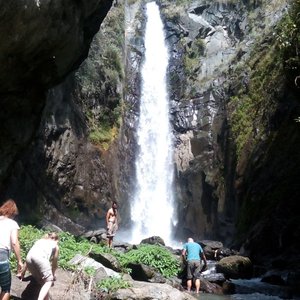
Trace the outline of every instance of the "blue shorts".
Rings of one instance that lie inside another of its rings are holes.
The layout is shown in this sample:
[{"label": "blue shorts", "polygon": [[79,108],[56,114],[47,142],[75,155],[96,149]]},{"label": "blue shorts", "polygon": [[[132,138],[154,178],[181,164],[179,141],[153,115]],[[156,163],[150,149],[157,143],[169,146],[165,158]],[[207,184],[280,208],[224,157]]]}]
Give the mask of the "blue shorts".
[{"label": "blue shorts", "polygon": [[4,261],[0,261],[0,282],[1,292],[4,293],[8,292],[9,294],[11,287],[11,272],[9,262],[8,260]]}]

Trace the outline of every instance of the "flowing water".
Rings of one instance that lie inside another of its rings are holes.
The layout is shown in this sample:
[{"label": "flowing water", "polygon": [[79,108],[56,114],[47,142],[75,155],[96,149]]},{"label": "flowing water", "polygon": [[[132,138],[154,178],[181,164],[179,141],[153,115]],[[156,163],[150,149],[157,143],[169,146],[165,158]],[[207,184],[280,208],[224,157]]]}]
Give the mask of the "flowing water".
[{"label": "flowing water", "polygon": [[199,295],[193,294],[193,295],[196,299],[203,300],[278,300],[282,299],[276,296],[270,296],[259,293],[248,294],[244,294],[224,295],[214,295],[210,294],[200,293]]},{"label": "flowing water", "polygon": [[158,6],[153,2],[146,4],[146,11],[147,17],[145,35],[145,56],[142,68],[142,93],[140,101],[140,111],[139,122],[137,132],[139,149],[136,160],[136,188],[133,202],[131,208],[131,218],[133,225],[131,242],[138,243],[144,238],[152,236],[161,236],[167,245],[171,243],[172,222],[174,222],[174,208],[172,187],[173,177],[173,160],[172,137],[169,119],[169,111],[166,73],[168,64],[168,49],[165,42],[164,29]]}]

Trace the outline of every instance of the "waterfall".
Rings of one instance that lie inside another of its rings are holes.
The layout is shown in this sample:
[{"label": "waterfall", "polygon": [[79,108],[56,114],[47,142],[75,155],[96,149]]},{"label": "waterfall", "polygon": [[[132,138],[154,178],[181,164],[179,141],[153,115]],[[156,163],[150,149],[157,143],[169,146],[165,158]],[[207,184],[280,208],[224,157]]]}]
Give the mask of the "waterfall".
[{"label": "waterfall", "polygon": [[147,19],[145,34],[145,57],[141,72],[142,80],[139,123],[137,130],[139,150],[136,159],[136,188],[133,201],[131,207],[131,219],[133,224],[132,237],[132,242],[138,243],[144,238],[156,235],[162,237],[166,244],[170,244],[172,237],[172,224],[175,220],[172,185],[173,181],[173,162],[172,135],[169,120],[169,114],[167,84],[166,74],[168,63],[168,51],[165,39],[163,25],[160,15],[159,9],[155,2],[147,3],[146,9]]}]

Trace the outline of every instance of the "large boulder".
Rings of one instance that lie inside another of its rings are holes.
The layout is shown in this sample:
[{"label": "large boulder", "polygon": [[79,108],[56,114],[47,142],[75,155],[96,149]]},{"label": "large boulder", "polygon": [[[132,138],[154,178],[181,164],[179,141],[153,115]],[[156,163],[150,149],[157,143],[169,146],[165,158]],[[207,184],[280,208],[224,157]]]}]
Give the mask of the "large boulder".
[{"label": "large boulder", "polygon": [[167,284],[151,283],[145,282],[141,282],[133,281],[131,287],[126,289],[121,289],[111,295],[109,299],[114,300],[136,299],[139,300],[152,300],[156,299],[165,300],[191,300],[196,298],[191,295],[187,294],[186,292],[182,292],[174,288]]},{"label": "large boulder", "polygon": [[252,263],[248,257],[241,256],[237,255],[233,255],[233,256],[226,257],[221,259],[216,265],[216,271],[225,275],[225,277],[230,278],[236,279],[241,278],[250,278],[252,275],[253,271],[253,267]]}]

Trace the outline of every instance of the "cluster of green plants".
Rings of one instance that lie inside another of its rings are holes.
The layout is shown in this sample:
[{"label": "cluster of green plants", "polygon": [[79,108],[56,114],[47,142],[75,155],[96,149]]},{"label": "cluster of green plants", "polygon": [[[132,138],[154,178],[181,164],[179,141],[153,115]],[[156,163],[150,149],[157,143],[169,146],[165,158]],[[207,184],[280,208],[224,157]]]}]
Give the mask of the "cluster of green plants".
[{"label": "cluster of green plants", "polygon": [[[90,251],[97,253],[104,253],[110,250],[106,247],[102,247],[97,244],[91,243],[87,240],[83,238],[77,238],[71,234],[67,232],[59,232],[59,244],[60,250],[59,259],[58,263],[60,268],[70,270],[74,268],[73,266],[69,264],[69,261],[77,254],[87,255]],[[28,252],[34,243],[36,241],[44,236],[48,231],[43,230],[31,225],[22,225],[19,231],[19,238],[22,258],[24,262]],[[11,262],[13,269],[16,269],[16,261],[14,255]]]},{"label": "cluster of green plants", "polygon": [[130,283],[122,278],[114,277],[108,277],[110,278],[106,278],[98,282],[96,285],[97,288],[102,290],[108,293],[111,292],[113,292],[119,289],[124,288],[128,288],[132,285]]},{"label": "cluster of green plants", "polygon": [[184,67],[186,75],[190,77],[195,76],[200,67],[200,58],[204,53],[205,47],[203,39],[199,38],[197,38],[193,41],[192,41],[190,45],[185,45]]},{"label": "cluster of green plants", "polygon": [[139,246],[137,249],[133,249],[124,254],[119,257],[119,260],[122,266],[127,267],[129,263],[141,263],[153,267],[165,277],[167,278],[178,275],[180,268],[179,262],[168,250],[161,246],[157,245],[150,245],[147,244]]},{"label": "cluster of green plants", "polygon": [[118,134],[121,121],[121,107],[117,106],[110,114],[111,115],[107,116],[108,112],[107,109],[103,109],[101,113],[96,120],[94,113],[88,112],[87,117],[89,121],[90,132],[89,135],[89,139],[93,144],[100,145],[102,149],[107,150],[112,141],[116,138]]}]

